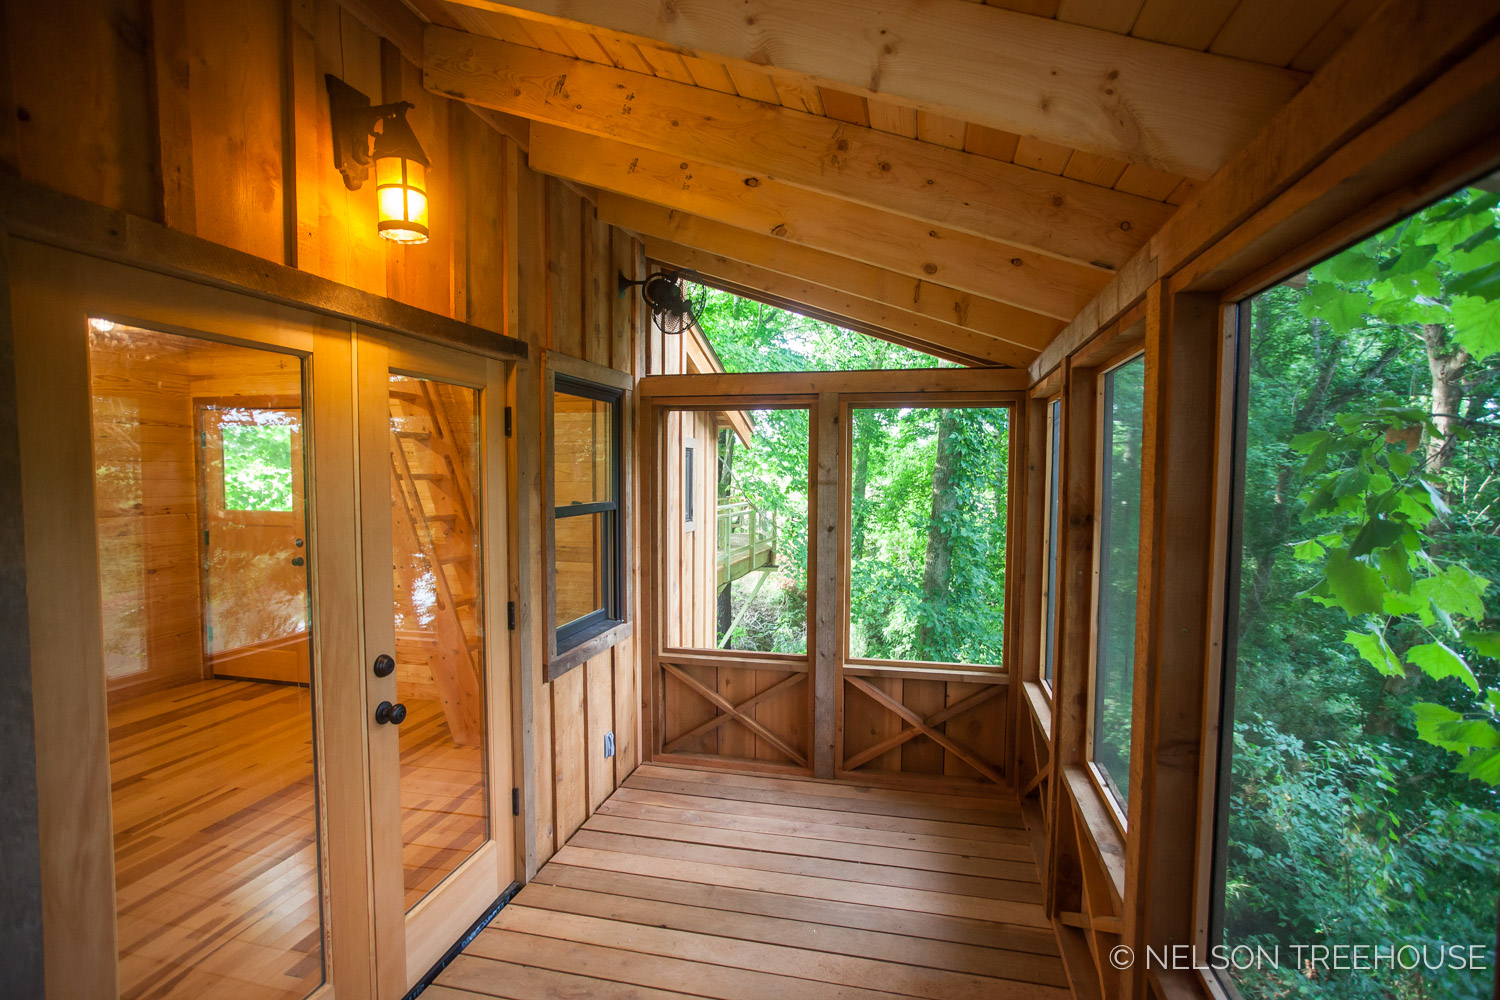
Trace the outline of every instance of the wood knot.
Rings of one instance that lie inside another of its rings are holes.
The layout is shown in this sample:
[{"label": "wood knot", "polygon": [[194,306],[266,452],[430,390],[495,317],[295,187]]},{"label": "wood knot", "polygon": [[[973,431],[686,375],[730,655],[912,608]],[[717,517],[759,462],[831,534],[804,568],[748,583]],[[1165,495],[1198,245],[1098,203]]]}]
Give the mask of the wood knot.
[{"label": "wood knot", "polygon": [[936,275],[939,269],[937,265],[929,262],[923,265],[923,272],[929,275]]},{"label": "wood knot", "polygon": [[1014,266],[1018,267],[1023,266],[1024,262],[1022,258],[1012,258],[1010,262]]},{"label": "wood knot", "polygon": [[785,237],[787,233],[787,227],[783,224],[777,224],[771,231],[773,235],[780,237]]},{"label": "wood knot", "polygon": [[753,177],[749,177],[744,180],[745,186],[752,188],[758,187],[759,183],[758,178]]}]

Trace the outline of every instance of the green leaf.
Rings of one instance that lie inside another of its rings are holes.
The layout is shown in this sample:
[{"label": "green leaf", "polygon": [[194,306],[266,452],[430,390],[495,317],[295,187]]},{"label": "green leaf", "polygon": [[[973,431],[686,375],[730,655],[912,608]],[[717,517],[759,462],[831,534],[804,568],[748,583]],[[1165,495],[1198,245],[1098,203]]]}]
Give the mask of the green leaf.
[{"label": "green leaf", "polygon": [[1345,635],[1344,641],[1355,648],[1363,658],[1384,676],[1404,676],[1405,669],[1399,658],[1394,654],[1381,633],[1373,631],[1367,632],[1348,631]]},{"label": "green leaf", "polygon": [[1325,568],[1325,577],[1328,587],[1328,597],[1352,618],[1360,615],[1378,613],[1382,607],[1382,601],[1386,588],[1379,572],[1367,564],[1349,557],[1348,553],[1341,549],[1335,549],[1330,552]]},{"label": "green leaf", "polygon": [[1464,296],[1454,299],[1451,311],[1455,337],[1478,361],[1500,350],[1500,298],[1492,300],[1471,296]]},{"label": "green leaf", "polygon": [[1462,681],[1477,695],[1481,689],[1479,683],[1466,662],[1452,649],[1440,642],[1433,642],[1412,647],[1407,653],[1407,660],[1414,665],[1420,667],[1426,674],[1434,679],[1439,680],[1449,677],[1456,677]]},{"label": "green leaf", "polygon": [[1399,540],[1386,547],[1381,549],[1377,555],[1381,570],[1390,588],[1401,593],[1409,593],[1413,586],[1414,580],[1410,570],[1410,561],[1406,545]]},{"label": "green leaf", "polygon": [[1320,560],[1326,552],[1325,547],[1313,538],[1302,542],[1296,543],[1293,548],[1293,555],[1296,560],[1302,562],[1314,562]]},{"label": "green leaf", "polygon": [[1468,747],[1443,737],[1445,727],[1463,719],[1461,714],[1442,705],[1432,703],[1420,702],[1412,706],[1418,737],[1427,742],[1455,752],[1465,752]]},{"label": "green leaf", "polygon": [[1482,656],[1494,658],[1500,658],[1500,632],[1491,632],[1468,630],[1462,634],[1463,641]]},{"label": "green leaf", "polygon": [[1478,621],[1486,617],[1482,597],[1490,582],[1476,575],[1465,566],[1454,564],[1433,575],[1419,581],[1414,587],[1415,592],[1429,599],[1437,609],[1450,615],[1461,615]]},{"label": "green leaf", "polygon": [[1484,782],[1492,786],[1500,785],[1500,749],[1491,749],[1470,754],[1455,768],[1455,772],[1468,775],[1472,779]]},{"label": "green leaf", "polygon": [[1383,549],[1398,542],[1404,533],[1405,527],[1398,523],[1379,518],[1375,518],[1367,522],[1361,529],[1350,546],[1349,553],[1352,558],[1366,555],[1378,548]]},{"label": "green leaf", "polygon": [[1331,283],[1316,283],[1308,286],[1305,296],[1299,307],[1303,314],[1311,318],[1318,318],[1326,321],[1335,333],[1343,334],[1364,325],[1364,315],[1369,302],[1367,296],[1362,293],[1347,291]]},{"label": "green leaf", "polygon": [[1494,300],[1500,297],[1500,261],[1480,266],[1449,280],[1447,284],[1448,291],[1453,295],[1474,296],[1487,300]]}]

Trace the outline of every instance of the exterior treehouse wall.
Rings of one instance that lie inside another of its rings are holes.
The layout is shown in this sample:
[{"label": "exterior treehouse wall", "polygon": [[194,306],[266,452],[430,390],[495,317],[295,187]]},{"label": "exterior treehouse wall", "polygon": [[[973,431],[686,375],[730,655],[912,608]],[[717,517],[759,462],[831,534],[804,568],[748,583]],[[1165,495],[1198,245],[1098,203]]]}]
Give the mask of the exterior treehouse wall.
[{"label": "exterior treehouse wall", "polygon": [[[68,0],[48,6],[7,3],[0,43],[6,55],[0,87],[0,170],[30,182],[333,281],[528,342],[532,360],[518,367],[512,483],[521,483],[515,518],[534,526],[540,520],[541,404],[537,386],[546,350],[636,373],[637,297],[617,298],[614,275],[639,276],[645,268],[638,239],[597,221],[594,205],[560,183],[532,172],[518,143],[467,107],[422,89],[421,25],[400,3],[339,4],[331,0],[258,0],[231,6],[198,0],[162,4],[127,0]],[[543,684],[540,654],[522,662],[523,682],[533,685],[535,758],[516,778],[535,787],[534,847],[526,852],[528,875],[570,835],[635,765],[639,746],[635,643],[628,640],[551,684]],[[409,119],[430,158],[431,238],[426,245],[405,247],[378,238],[373,184],[349,192],[334,165],[324,74],[336,75],[377,102],[410,101]],[[530,546],[512,545],[512,558],[529,559],[530,593],[512,593],[521,606],[538,601],[544,568],[535,531]],[[541,611],[519,622],[533,648],[540,648]],[[197,575],[189,571],[173,585],[196,601]],[[616,757],[603,757],[603,733],[617,736]],[[196,624],[173,628],[195,644]],[[181,518],[182,540],[193,527],[189,513]],[[181,671],[203,670],[200,662],[182,662]],[[512,588],[523,578],[513,564]]]}]

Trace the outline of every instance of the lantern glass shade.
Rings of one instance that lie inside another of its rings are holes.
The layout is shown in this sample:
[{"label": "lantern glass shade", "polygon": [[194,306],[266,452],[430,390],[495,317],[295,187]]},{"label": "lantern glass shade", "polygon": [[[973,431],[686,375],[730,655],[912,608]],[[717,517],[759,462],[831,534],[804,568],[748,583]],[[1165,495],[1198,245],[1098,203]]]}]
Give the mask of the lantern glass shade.
[{"label": "lantern glass shade", "polygon": [[429,210],[424,166],[421,162],[398,155],[381,156],[377,154],[375,161],[376,185],[379,215],[378,229],[380,237],[400,243],[418,244],[427,242],[429,237]]}]

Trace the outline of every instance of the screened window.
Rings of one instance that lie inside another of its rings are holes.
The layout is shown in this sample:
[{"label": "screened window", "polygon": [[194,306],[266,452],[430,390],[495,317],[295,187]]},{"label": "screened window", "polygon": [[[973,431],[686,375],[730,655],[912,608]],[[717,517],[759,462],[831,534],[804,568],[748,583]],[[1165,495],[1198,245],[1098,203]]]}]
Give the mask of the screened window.
[{"label": "screened window", "polygon": [[1003,651],[1010,431],[1009,410],[1004,407],[860,407],[852,410],[849,534],[849,651],[854,658],[982,665],[1002,665]]},{"label": "screened window", "polygon": [[1058,602],[1057,595],[1059,560],[1059,486],[1061,463],[1061,398],[1049,402],[1047,408],[1047,500],[1044,586],[1042,656],[1042,677],[1045,687],[1050,690],[1053,684]]},{"label": "screened window", "polygon": [[[1500,837],[1500,601],[1494,584],[1500,565],[1500,375],[1493,337],[1500,311],[1500,198],[1491,187],[1462,189],[1240,305],[1235,483],[1227,604],[1212,945],[1279,953],[1282,961],[1221,969],[1245,1000],[1295,996],[1489,1000],[1493,997]],[[1286,956],[1343,946],[1376,956],[1360,964],[1290,962]]]},{"label": "screened window", "polygon": [[552,441],[554,626],[556,630],[556,652],[560,654],[603,632],[623,619],[622,601],[623,575],[621,504],[621,466],[623,455],[620,415],[622,393],[616,389],[558,375],[553,396]]},{"label": "screened window", "polygon": [[697,481],[696,472],[696,442],[690,439],[685,444],[683,473],[684,493],[684,520],[689,531],[695,527]]},{"label": "screened window", "polygon": [[1098,522],[1096,636],[1091,714],[1092,758],[1095,772],[1123,812],[1127,804],[1132,727],[1133,676],[1140,518],[1141,456],[1144,408],[1145,362],[1141,355],[1104,373],[1100,395],[1101,415]]}]

